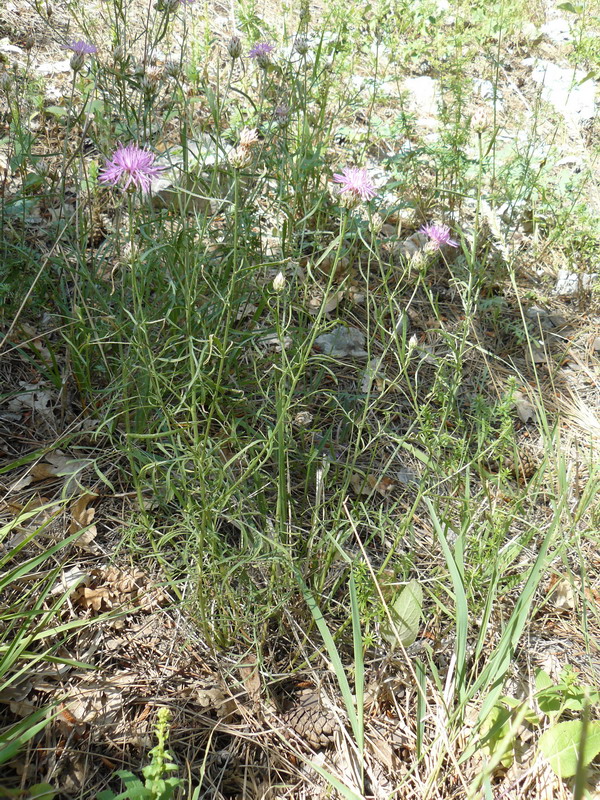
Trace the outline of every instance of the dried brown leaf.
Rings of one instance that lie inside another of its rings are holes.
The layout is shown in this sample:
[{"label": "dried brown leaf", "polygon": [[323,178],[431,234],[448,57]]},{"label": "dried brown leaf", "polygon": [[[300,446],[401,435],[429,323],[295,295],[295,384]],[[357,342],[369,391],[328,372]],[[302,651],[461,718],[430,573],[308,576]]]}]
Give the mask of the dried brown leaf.
[{"label": "dried brown leaf", "polygon": [[257,659],[254,654],[250,654],[245,659],[245,663],[239,667],[239,673],[249,697],[254,702],[259,702],[262,695],[262,690],[260,673]]}]

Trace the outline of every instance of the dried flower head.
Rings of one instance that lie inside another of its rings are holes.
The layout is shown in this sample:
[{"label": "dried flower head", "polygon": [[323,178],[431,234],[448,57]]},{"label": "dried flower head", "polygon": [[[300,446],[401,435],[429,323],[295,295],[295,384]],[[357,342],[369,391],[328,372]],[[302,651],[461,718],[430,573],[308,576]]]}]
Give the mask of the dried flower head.
[{"label": "dried flower head", "polygon": [[291,110],[288,104],[282,103],[274,108],[273,114],[276,120],[281,123],[285,123],[288,119],[290,115]]},{"label": "dried flower head", "polygon": [[295,42],[295,49],[297,53],[303,56],[307,54],[310,48],[308,40],[305,36],[298,36]]},{"label": "dried flower head", "polygon": [[471,125],[473,129],[477,134],[481,134],[489,127],[489,123],[488,114],[482,109],[477,109],[473,115],[471,119]]},{"label": "dried flower head", "polygon": [[162,76],[163,72],[162,68],[157,66],[148,66],[145,72],[141,79],[141,89],[150,95],[156,88]]},{"label": "dried flower head", "polygon": [[260,67],[264,69],[270,64],[270,54],[275,50],[274,46],[266,42],[256,44],[250,51],[248,55],[250,59],[255,59]]},{"label": "dried flower head", "polygon": [[241,57],[243,51],[242,44],[240,37],[236,36],[232,36],[228,43],[227,48],[229,56],[234,60]]},{"label": "dried flower head", "polygon": [[258,132],[256,128],[243,128],[240,134],[239,146],[243,148],[251,148],[259,142]]},{"label": "dried flower head", "polygon": [[99,175],[99,182],[116,186],[121,184],[125,190],[132,186],[146,193],[150,191],[152,179],[158,177],[167,167],[154,164],[155,155],[149,151],[133,145],[124,146],[120,144]]},{"label": "dried flower head", "polygon": [[243,169],[251,163],[252,159],[252,153],[250,148],[241,146],[233,148],[229,151],[228,158],[229,163],[236,169]]},{"label": "dried flower head", "polygon": [[375,197],[376,193],[375,186],[370,178],[366,169],[354,167],[345,167],[341,173],[334,174],[333,179],[334,182],[340,184],[338,198],[341,205],[347,208],[354,208],[362,201],[367,201]]},{"label": "dried flower head", "polygon": [[445,246],[458,247],[458,242],[451,238],[451,232],[449,227],[445,225],[428,224],[421,227],[420,232],[426,235],[430,240],[429,244],[435,251]]}]

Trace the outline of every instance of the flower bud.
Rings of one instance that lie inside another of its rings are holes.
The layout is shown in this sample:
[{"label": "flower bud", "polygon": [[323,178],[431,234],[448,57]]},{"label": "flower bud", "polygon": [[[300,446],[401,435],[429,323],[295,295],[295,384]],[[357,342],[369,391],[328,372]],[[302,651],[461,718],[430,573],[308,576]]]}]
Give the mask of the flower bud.
[{"label": "flower bud", "polygon": [[241,57],[243,51],[241,39],[237,36],[233,36],[229,41],[227,46],[227,50],[230,57],[234,60]]},{"label": "flower bud", "polygon": [[8,92],[11,86],[12,82],[12,76],[6,71],[2,71],[0,74],[0,91],[4,92]]},{"label": "flower bud", "polygon": [[383,226],[383,219],[381,215],[375,212],[370,219],[369,223],[369,227],[371,232],[373,236],[377,236],[380,232]]},{"label": "flower bud", "polygon": [[290,107],[286,103],[282,103],[275,108],[273,113],[276,120],[281,123],[284,123],[288,121],[290,114]]},{"label": "flower bud", "polygon": [[284,290],[287,282],[285,276],[281,270],[276,276],[273,281],[272,287],[275,292],[279,294]]}]

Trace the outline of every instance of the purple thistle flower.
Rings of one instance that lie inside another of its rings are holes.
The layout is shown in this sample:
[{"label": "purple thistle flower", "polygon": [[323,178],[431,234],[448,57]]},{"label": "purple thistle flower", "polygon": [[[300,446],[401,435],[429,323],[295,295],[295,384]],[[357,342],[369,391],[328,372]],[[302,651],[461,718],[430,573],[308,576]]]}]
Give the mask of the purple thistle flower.
[{"label": "purple thistle flower", "polygon": [[444,246],[449,246],[455,248],[459,246],[457,241],[451,238],[451,232],[449,227],[445,225],[437,225],[432,223],[421,227],[420,232],[428,236],[432,245],[434,246],[434,249],[440,249]]},{"label": "purple thistle flower", "polygon": [[366,169],[354,167],[345,167],[340,174],[333,174],[333,182],[341,184],[340,195],[347,194],[353,196],[358,201],[359,197],[362,201],[367,201],[375,197],[376,193],[375,187]]},{"label": "purple thistle flower", "polygon": [[124,181],[123,189],[127,190],[131,184],[145,193],[150,191],[152,179],[159,176],[167,167],[154,164],[155,155],[149,151],[139,148],[134,145],[123,146],[119,145],[111,160],[107,160],[106,164],[99,176],[99,181],[115,186]]},{"label": "purple thistle flower", "polygon": [[268,58],[271,52],[275,49],[273,45],[267,42],[257,43],[249,52],[248,55],[249,58],[254,59],[263,60]]},{"label": "purple thistle flower", "polygon": [[66,45],[62,46],[62,49],[68,49],[72,51],[76,54],[81,56],[88,55],[92,55],[97,53],[97,47],[93,45],[82,40],[68,42]]}]

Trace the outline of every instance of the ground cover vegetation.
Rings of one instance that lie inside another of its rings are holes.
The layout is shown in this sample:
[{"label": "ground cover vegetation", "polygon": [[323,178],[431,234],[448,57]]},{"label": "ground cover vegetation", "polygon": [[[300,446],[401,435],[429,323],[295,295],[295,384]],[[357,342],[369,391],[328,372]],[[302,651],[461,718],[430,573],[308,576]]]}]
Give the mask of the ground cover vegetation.
[{"label": "ground cover vegetation", "polygon": [[598,5],[440,0],[268,4],[125,0],[92,3],[10,0],[0,11],[0,375],[0,796],[14,798],[588,798],[599,796],[599,500],[600,391],[598,126],[594,92],[600,64]]}]

